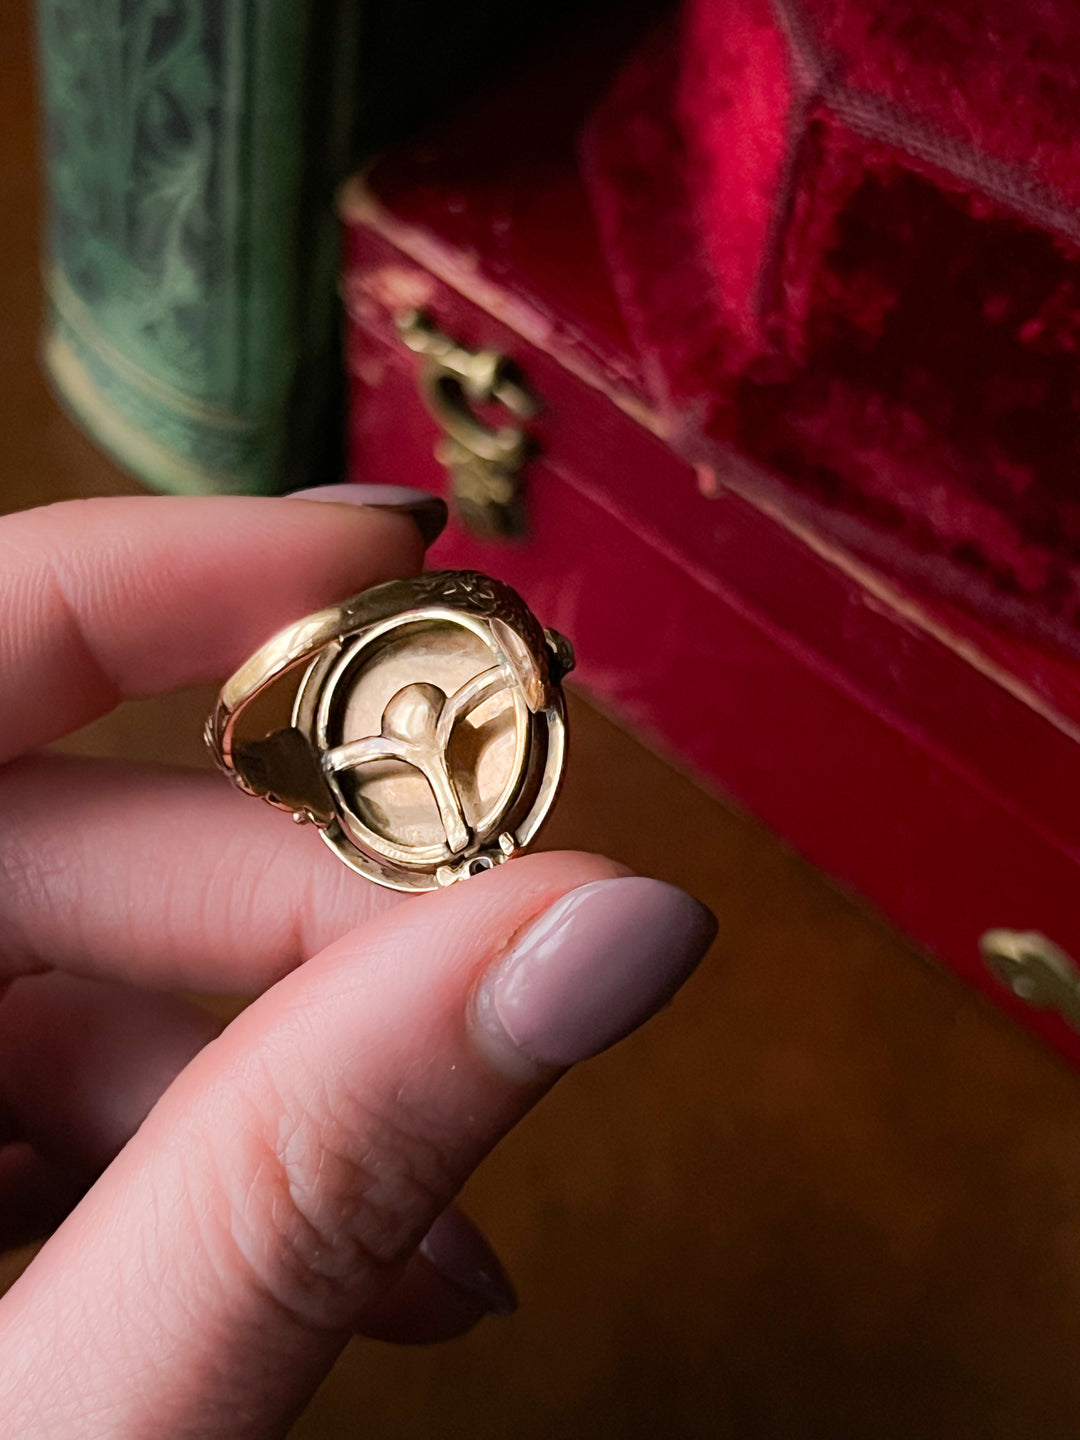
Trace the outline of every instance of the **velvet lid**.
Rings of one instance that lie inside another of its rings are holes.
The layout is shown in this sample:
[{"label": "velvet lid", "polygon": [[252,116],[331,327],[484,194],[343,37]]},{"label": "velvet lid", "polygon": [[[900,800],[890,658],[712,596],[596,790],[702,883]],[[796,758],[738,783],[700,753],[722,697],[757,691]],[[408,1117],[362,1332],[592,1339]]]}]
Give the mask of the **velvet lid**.
[{"label": "velvet lid", "polygon": [[691,0],[628,60],[583,130],[582,163],[611,278],[646,381],[674,443],[717,480],[758,492],[893,571],[1035,638],[1080,654],[1080,411],[1076,374],[1080,309],[1080,8],[1060,0]]}]

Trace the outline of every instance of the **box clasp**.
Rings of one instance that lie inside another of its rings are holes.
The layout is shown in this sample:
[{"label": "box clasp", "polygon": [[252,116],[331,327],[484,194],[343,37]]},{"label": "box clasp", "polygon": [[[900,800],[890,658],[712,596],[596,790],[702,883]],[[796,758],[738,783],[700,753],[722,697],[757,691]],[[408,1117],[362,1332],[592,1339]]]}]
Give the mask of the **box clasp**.
[{"label": "box clasp", "polygon": [[519,539],[526,531],[521,472],[537,446],[521,424],[495,425],[477,412],[481,407],[502,406],[515,421],[528,421],[542,408],[509,358],[492,349],[470,350],[442,333],[425,313],[412,310],[396,317],[397,330],[406,345],[422,357],[417,381],[422,402],[443,431],[434,452],[449,472],[451,500],[459,520],[473,534],[485,539]]},{"label": "box clasp", "polygon": [[1080,1032],[1080,970],[1065,952],[1039,932],[991,928],[980,937],[979,949],[987,968],[1017,997],[1033,1008],[1053,1011]]}]

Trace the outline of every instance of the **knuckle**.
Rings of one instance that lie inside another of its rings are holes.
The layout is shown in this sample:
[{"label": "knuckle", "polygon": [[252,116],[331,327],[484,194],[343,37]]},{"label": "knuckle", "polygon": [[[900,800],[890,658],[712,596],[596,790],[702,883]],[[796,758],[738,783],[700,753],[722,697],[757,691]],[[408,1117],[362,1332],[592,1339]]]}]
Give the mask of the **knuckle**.
[{"label": "knuckle", "polygon": [[230,1168],[225,1199],[231,1242],[254,1286],[308,1327],[337,1328],[347,1325],[389,1283],[457,1188],[453,1147],[428,1133],[420,1118],[403,1110],[394,1096],[386,1104],[369,1096],[330,1093],[315,1080],[305,1097],[278,1094],[269,1078],[241,1124],[244,1140]]}]

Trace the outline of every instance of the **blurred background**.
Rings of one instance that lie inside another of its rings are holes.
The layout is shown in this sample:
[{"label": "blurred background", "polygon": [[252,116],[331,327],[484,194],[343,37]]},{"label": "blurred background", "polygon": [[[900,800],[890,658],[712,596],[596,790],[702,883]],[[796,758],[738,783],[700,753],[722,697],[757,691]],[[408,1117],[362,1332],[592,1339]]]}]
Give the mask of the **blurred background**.
[{"label": "blurred background", "polygon": [[[718,1440],[829,1440],[1006,1437],[1053,1440],[1075,1429],[1080,1386],[1080,1089],[1063,1062],[824,879],[756,822],[698,785],[576,694],[572,700],[573,754],[566,789],[543,843],[600,850],[697,893],[720,916],[720,937],[709,960],[666,1015],[612,1053],[572,1074],[488,1162],[463,1197],[520,1286],[521,1312],[443,1348],[410,1352],[356,1341],[295,1428],[295,1440],[336,1440],[359,1433],[403,1439]],[[0,508],[11,510],[77,496],[136,492],[141,488],[67,418],[46,386],[38,358],[45,316],[40,280],[42,147],[35,92],[31,6],[10,0],[0,15],[0,314]],[[200,728],[212,696],[203,691],[125,707],[68,742],[80,751],[206,766]],[[43,6],[60,25],[88,24],[108,6]],[[7,1280],[28,1257],[9,1257]]]}]

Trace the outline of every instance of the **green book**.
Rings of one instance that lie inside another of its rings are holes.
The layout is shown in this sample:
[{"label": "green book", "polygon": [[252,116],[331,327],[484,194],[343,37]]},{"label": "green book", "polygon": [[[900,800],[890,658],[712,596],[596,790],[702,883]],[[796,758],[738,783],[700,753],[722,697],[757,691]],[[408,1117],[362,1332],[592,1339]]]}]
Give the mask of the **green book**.
[{"label": "green book", "polygon": [[339,466],[339,387],[334,290],[336,254],[331,192],[348,164],[358,9],[351,3],[300,3],[296,0],[37,0],[48,203],[45,274],[48,314],[43,346],[46,368],[62,401],[116,460],[156,487],[177,492],[279,490],[331,478]]},{"label": "green book", "polygon": [[509,7],[504,0],[460,0],[455,7],[423,0],[36,0],[48,210],[44,264],[48,310],[43,345],[45,366],[60,400],[114,458],[154,487],[175,492],[270,492],[316,483],[340,474],[342,382],[338,340],[336,186],[362,156],[485,79],[505,58],[560,14],[575,10],[573,0]]}]

